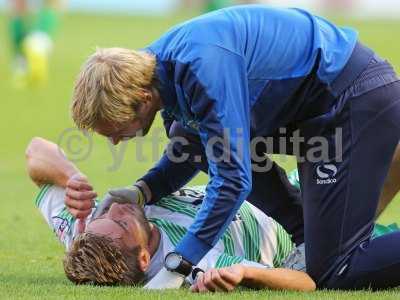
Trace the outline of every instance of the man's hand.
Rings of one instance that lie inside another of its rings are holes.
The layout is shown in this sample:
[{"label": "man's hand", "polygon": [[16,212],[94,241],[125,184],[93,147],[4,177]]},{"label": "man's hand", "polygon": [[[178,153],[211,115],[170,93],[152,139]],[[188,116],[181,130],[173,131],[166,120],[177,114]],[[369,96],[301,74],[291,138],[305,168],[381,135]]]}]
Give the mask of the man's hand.
[{"label": "man's hand", "polygon": [[122,188],[118,188],[109,190],[107,194],[105,195],[104,199],[97,209],[92,218],[96,218],[102,215],[106,211],[108,210],[113,203],[118,203],[122,204],[127,203],[135,203],[143,207],[145,204],[145,197],[142,192],[138,187],[134,185],[135,186],[130,186]]},{"label": "man's hand", "polygon": [[198,279],[196,281],[191,287],[191,292],[207,292],[224,291],[228,292],[234,290],[239,284],[248,287],[255,289],[291,290],[296,291],[314,291],[316,287],[315,283],[307,273],[288,269],[278,268],[269,268],[265,266],[255,266],[234,265],[230,267],[219,269],[212,269],[203,274],[198,275]]},{"label": "man's hand", "polygon": [[145,200],[145,196],[139,187],[135,185],[131,186],[130,186],[123,188],[118,188],[109,190],[109,194],[114,197],[119,198],[124,202],[127,203],[136,203],[142,207],[144,207],[146,201]]},{"label": "man's hand", "polygon": [[66,185],[66,190],[65,203],[69,211],[74,217],[83,221],[90,213],[95,204],[94,200],[97,196],[92,187],[85,176],[79,173],[77,173],[69,178]]},{"label": "man's hand", "polygon": [[206,292],[215,292],[220,291],[229,292],[234,290],[242,281],[244,277],[245,271],[245,267],[241,265],[232,265],[234,266],[218,269],[211,269],[204,273],[200,274],[197,278],[196,282],[191,286],[190,290],[193,292],[199,292],[197,293]]}]

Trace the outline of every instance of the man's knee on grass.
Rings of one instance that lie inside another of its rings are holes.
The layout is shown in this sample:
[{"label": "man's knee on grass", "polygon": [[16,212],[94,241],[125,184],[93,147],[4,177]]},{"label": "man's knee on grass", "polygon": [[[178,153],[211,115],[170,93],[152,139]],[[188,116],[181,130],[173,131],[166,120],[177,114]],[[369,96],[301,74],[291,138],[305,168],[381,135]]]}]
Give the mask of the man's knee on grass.
[{"label": "man's knee on grass", "polygon": [[121,249],[110,237],[87,233],[83,233],[76,238],[72,245],[70,250],[66,255],[63,262],[65,273],[69,280],[77,284],[115,285],[131,285],[143,283],[144,278],[144,273],[139,266],[138,259],[138,255],[140,251],[140,246],[127,250]]}]

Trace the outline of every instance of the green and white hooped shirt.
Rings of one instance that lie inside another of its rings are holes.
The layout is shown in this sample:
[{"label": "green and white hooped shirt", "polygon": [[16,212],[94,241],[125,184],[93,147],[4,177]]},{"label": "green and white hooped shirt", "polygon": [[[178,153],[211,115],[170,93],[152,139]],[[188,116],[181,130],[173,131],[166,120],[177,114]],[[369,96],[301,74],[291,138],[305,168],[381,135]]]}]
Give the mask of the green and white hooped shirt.
[{"label": "green and white hooped shirt", "polygon": [[[294,246],[288,233],[274,220],[249,203],[244,202],[223,236],[205,257],[199,262],[198,267],[204,270],[229,266],[237,263],[262,267],[280,267],[285,259],[292,251]],[[170,196],[162,198],[158,203],[144,207],[147,219],[160,229],[162,240],[160,244],[160,248],[152,259],[148,277],[153,277],[163,264],[163,259],[168,252],[172,251],[191,225],[197,212],[200,208],[205,192],[205,186],[184,188]],[[64,204],[65,190],[57,186],[43,185],[35,202],[45,219],[63,245],[68,249],[77,233],[75,223],[75,219],[68,211]],[[91,214],[85,222],[90,222],[94,209]]]}]

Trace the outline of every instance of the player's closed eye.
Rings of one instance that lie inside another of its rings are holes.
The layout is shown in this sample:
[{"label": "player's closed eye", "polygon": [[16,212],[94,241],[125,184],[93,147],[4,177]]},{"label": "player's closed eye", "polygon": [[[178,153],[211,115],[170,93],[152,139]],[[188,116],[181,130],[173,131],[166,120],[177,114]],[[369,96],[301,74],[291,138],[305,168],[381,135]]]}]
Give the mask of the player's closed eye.
[{"label": "player's closed eye", "polygon": [[128,226],[126,222],[124,221],[116,220],[112,219],[112,221],[113,221],[119,225],[124,231],[128,231]]}]

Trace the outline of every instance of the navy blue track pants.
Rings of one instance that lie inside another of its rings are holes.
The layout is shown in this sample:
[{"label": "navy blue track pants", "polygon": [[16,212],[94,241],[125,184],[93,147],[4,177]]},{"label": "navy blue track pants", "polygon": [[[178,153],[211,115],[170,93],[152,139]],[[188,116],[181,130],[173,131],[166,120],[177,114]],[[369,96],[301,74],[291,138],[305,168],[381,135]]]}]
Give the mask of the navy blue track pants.
[{"label": "navy blue track pants", "polygon": [[[296,243],[306,242],[306,253],[307,271],[320,288],[358,289],[371,287],[375,289],[400,286],[400,233],[394,233],[370,240],[380,194],[396,147],[400,138],[400,82],[389,64],[377,58],[350,87],[339,96],[340,107],[335,107],[325,115],[321,115],[298,124],[296,128],[300,130],[306,141],[300,149],[304,159],[298,161],[301,186],[301,193],[290,185],[283,170],[275,162],[268,172],[252,172],[253,189],[248,198],[250,202],[275,219],[292,235]],[[174,145],[176,151],[190,154],[188,162],[204,172],[209,171],[204,150],[197,136],[186,131],[179,123],[175,122],[170,128],[169,137],[183,136],[191,142],[187,145]],[[330,151],[328,156],[317,160],[308,158],[310,151],[317,156],[313,143],[306,143],[315,137],[324,138]],[[340,144],[338,148],[338,129],[341,135]],[[195,160],[199,156],[203,156],[202,160]],[[266,149],[258,149],[261,154]]]}]

